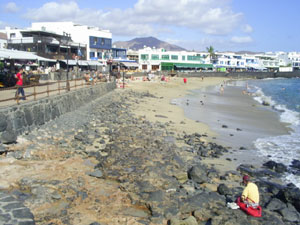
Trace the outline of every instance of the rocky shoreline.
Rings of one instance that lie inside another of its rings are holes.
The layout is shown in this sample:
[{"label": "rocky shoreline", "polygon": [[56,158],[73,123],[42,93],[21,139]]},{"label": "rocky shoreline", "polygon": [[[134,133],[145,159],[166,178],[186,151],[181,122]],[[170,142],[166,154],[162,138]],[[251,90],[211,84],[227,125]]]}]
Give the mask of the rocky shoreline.
[{"label": "rocky shoreline", "polygon": [[[291,184],[285,186],[272,181],[285,174],[286,168],[282,165],[270,162],[261,168],[256,168],[251,165],[241,165],[234,171],[219,171],[212,165],[204,164],[202,160],[208,157],[219,157],[223,154],[229,154],[230,150],[211,142],[204,141],[206,134],[196,133],[175,133],[170,128],[173,122],[150,122],[143,116],[136,116],[132,111],[140,102],[159,97],[146,92],[137,92],[126,90],[118,90],[42,126],[38,129],[19,138],[17,144],[1,145],[2,153],[0,163],[3,170],[0,186],[4,193],[13,197],[29,208],[34,217],[34,222],[26,221],[28,223],[14,222],[9,213],[0,203],[0,224],[88,224],[93,225],[128,224],[169,224],[173,225],[220,224],[280,224],[297,225],[300,220],[300,190]],[[239,184],[241,176],[247,172],[259,186],[263,216],[259,218],[247,216],[244,212],[227,208],[225,203],[234,201],[241,193],[243,189]],[[157,117],[169,117],[157,113]]]}]

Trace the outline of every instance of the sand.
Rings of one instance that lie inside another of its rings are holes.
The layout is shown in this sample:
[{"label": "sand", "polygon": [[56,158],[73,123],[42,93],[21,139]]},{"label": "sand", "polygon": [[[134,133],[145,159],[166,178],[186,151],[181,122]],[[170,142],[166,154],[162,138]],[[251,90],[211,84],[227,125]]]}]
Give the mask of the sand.
[{"label": "sand", "polygon": [[[212,164],[218,169],[222,171],[235,170],[237,166],[243,163],[249,163],[258,166],[269,159],[261,156],[253,144],[257,138],[287,134],[290,131],[286,124],[279,122],[279,117],[277,113],[272,111],[270,107],[263,106],[257,102],[250,96],[243,93],[242,87],[237,87],[224,85],[224,93],[220,94],[220,86],[225,80],[228,84],[228,79],[219,77],[205,78],[203,82],[200,78],[189,78],[186,84],[183,83],[183,78],[174,77],[167,82],[162,82],[158,80],[152,81],[145,81],[137,80],[128,82],[127,88],[137,91],[147,91],[159,98],[149,98],[145,101],[141,102],[134,110],[135,114],[139,116],[145,116],[147,120],[152,121],[167,122],[172,121],[171,126],[172,131],[177,134],[184,132],[191,134],[195,132],[208,135],[208,137],[202,140],[215,142],[229,148],[231,152],[218,159],[203,159],[206,164]],[[195,94],[197,92],[204,96],[199,101],[197,107],[201,107],[201,111],[197,111],[197,115],[193,115],[194,110],[189,110],[195,102],[190,102],[182,107],[172,104],[174,99],[183,98],[183,102]],[[184,143],[177,141],[177,145],[184,145]],[[241,147],[246,148],[246,150],[240,150]],[[224,124],[228,128],[222,128]],[[201,105],[200,101],[205,104]]]},{"label": "sand", "polygon": [[226,79],[222,78],[205,78],[203,82],[200,78],[188,78],[186,84],[183,83],[183,78],[173,77],[167,82],[162,82],[158,80],[152,81],[145,81],[137,80],[129,82],[127,88],[132,89],[136,91],[147,91],[151,94],[155,95],[158,98],[150,98],[143,102],[137,105],[137,106],[134,110],[135,114],[139,116],[145,116],[148,120],[153,122],[157,121],[162,122],[166,122],[173,121],[172,128],[174,132],[179,133],[185,132],[190,133],[198,132],[202,134],[206,133],[209,136],[213,136],[217,134],[211,130],[209,126],[204,123],[198,123],[193,120],[188,118],[184,116],[184,110],[176,105],[172,104],[173,99],[181,98],[188,94],[190,90],[203,88],[203,87],[219,85]]}]

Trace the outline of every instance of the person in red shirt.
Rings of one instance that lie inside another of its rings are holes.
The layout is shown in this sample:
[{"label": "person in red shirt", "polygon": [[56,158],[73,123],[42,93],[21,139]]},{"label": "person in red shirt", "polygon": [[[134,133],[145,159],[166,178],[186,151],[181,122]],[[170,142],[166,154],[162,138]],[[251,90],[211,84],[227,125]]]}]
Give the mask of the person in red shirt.
[{"label": "person in red shirt", "polygon": [[20,93],[22,96],[21,100],[22,98],[22,100],[26,100],[25,93],[23,87],[23,68],[20,68],[18,73],[15,76],[17,80],[16,85],[17,86],[16,97],[17,99],[17,95],[18,97]]}]

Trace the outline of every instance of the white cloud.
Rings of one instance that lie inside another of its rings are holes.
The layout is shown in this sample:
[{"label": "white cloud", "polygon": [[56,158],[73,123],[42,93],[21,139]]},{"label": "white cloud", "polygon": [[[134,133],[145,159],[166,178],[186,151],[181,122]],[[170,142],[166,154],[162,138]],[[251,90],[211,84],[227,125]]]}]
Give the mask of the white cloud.
[{"label": "white cloud", "polygon": [[250,36],[235,36],[231,38],[231,41],[238,44],[250,43],[254,41],[253,40]]},{"label": "white cloud", "polygon": [[39,8],[31,9],[26,13],[25,17],[34,21],[72,21],[83,24],[92,25],[111,30],[114,35],[126,35],[133,36],[154,35],[165,30],[169,32],[175,27],[183,27],[192,29],[207,34],[221,35],[228,34],[238,26],[241,20],[242,14],[233,12],[229,5],[231,1],[225,0],[216,1],[212,0],[179,0],[173,3],[168,0],[139,0],[132,8],[122,9],[113,9],[108,11],[104,11],[100,9],[81,9],[76,2],[72,1],[68,2],[48,2]]},{"label": "white cloud", "polygon": [[15,2],[8,2],[4,7],[5,12],[10,13],[15,13],[19,11],[19,9],[16,4]]},{"label": "white cloud", "polygon": [[250,25],[246,24],[242,26],[242,31],[246,33],[250,33],[253,32],[253,29]]}]

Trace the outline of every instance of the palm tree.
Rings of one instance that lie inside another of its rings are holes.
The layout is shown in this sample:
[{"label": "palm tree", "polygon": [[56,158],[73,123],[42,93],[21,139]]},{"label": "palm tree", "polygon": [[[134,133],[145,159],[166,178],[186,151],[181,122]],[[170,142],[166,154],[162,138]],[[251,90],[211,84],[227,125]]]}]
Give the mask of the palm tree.
[{"label": "palm tree", "polygon": [[210,56],[210,59],[214,58],[215,55],[213,46],[210,46],[206,48],[206,49]]}]

